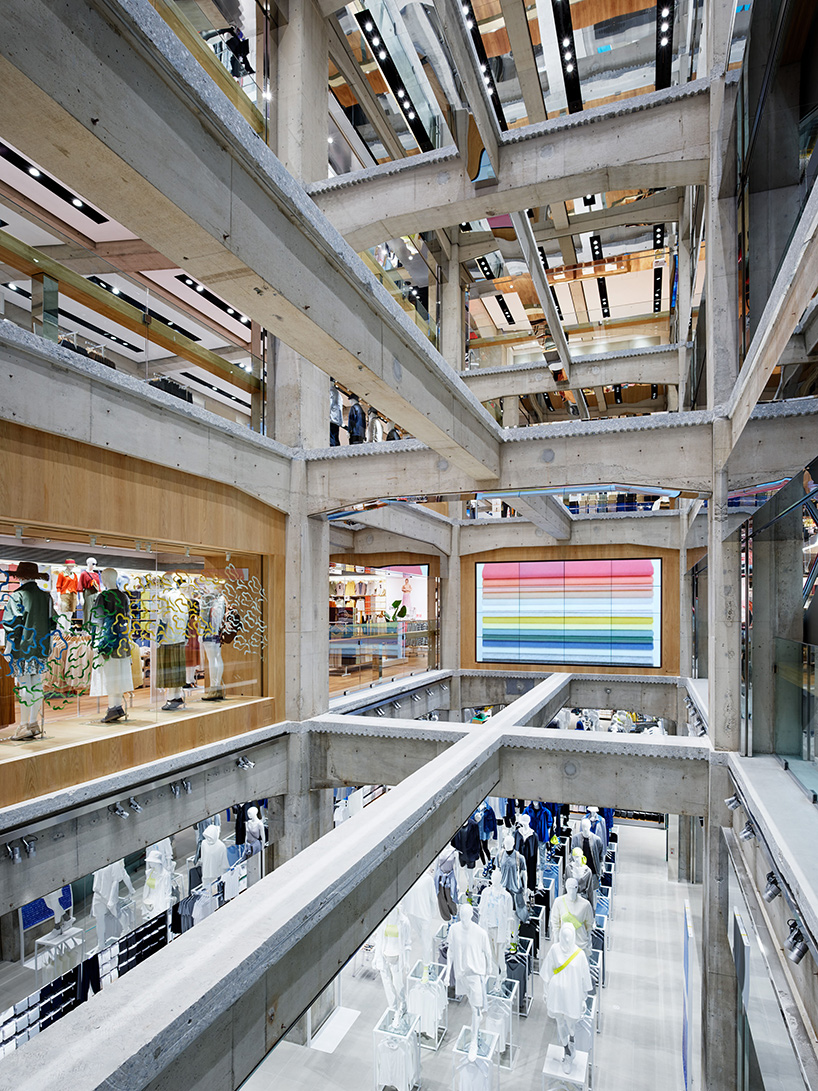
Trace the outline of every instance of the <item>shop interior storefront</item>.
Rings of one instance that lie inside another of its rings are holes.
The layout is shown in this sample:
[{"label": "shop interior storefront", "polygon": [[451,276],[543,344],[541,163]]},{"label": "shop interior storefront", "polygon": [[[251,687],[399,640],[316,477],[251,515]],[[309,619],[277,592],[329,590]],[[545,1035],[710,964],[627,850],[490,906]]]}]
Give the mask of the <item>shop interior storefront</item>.
[{"label": "shop interior storefront", "polygon": [[438,581],[431,574],[429,565],[396,563],[375,567],[338,563],[331,564],[329,571],[329,624],[330,628],[329,671],[331,696],[384,680],[402,677],[437,666]]},{"label": "shop interior storefront", "polygon": [[[27,1041],[249,888],[273,866],[273,848],[269,845],[270,801],[263,799],[238,804],[166,837],[136,853],[105,866],[0,917],[0,1057],[24,1045]],[[119,805],[122,819],[150,804],[144,796]],[[36,854],[36,835],[23,842],[22,852]],[[189,782],[182,780],[169,786],[175,794],[189,791]]]},{"label": "shop interior storefront", "polygon": [[0,536],[0,741],[15,750],[29,746],[60,746],[179,720],[264,696],[263,661],[267,616],[260,557],[162,546],[150,542],[110,543],[66,534],[62,539]]}]

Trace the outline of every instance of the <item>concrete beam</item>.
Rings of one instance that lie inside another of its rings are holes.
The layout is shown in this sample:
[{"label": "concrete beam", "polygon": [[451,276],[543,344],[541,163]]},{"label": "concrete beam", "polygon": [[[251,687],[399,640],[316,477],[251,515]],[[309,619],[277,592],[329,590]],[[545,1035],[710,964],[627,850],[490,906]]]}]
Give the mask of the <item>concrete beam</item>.
[{"label": "concrete beam", "polygon": [[529,124],[535,124],[546,120],[546,114],[538,71],[529,29],[525,3],[521,0],[501,0],[501,10],[521,90]]},{"label": "concrete beam", "polygon": [[443,34],[451,51],[455,66],[465,91],[465,96],[476,125],[487,156],[495,174],[500,175],[501,134],[498,122],[487,93],[485,84],[479,69],[478,59],[471,36],[466,27],[461,3],[456,0],[434,0],[434,5]]},{"label": "concrete beam", "polygon": [[495,187],[476,189],[467,176],[465,165],[452,147],[394,164],[384,165],[309,186],[307,191],[345,238],[359,251],[411,231],[430,230],[572,198],[581,193],[640,188],[660,188],[702,184],[707,180],[709,160],[709,83],[704,80],[599,107],[505,133],[502,142],[502,174]]},{"label": "concrete beam", "polygon": [[[552,222],[533,226],[536,245],[548,245],[557,242],[563,237],[576,235],[581,232],[597,232],[615,227],[672,222],[678,216],[678,198],[681,191],[675,188],[662,190],[643,199],[593,212],[568,216],[567,226],[557,226]],[[461,236],[460,261],[472,260],[499,249],[506,259],[519,256],[519,247],[514,240],[502,239],[488,232],[474,232]]]},{"label": "concrete beam", "polygon": [[[571,545],[644,545],[662,549],[678,549],[678,514],[673,511],[664,510],[655,512],[626,512],[572,515],[571,532]],[[532,522],[520,519],[484,518],[464,521],[460,529],[460,556],[500,549],[518,547],[539,547],[552,543],[545,540],[543,531]],[[518,502],[512,497],[509,501],[515,508]]]},{"label": "concrete beam", "polygon": [[678,345],[668,345],[634,351],[571,357],[571,382],[557,382],[545,360],[515,366],[473,369],[462,373],[462,379],[471,392],[482,402],[510,394],[523,395],[558,392],[577,386],[585,388],[618,383],[672,384],[678,381]]},{"label": "concrete beam", "polygon": [[543,530],[557,541],[567,541],[571,538],[573,521],[571,515],[557,499],[550,495],[542,495],[530,494],[509,497],[509,503],[531,521],[537,527]]},{"label": "concrete beam", "polygon": [[548,325],[549,333],[553,341],[567,379],[572,380],[572,358],[561,320],[557,311],[557,306],[546,277],[544,267],[538,252],[531,222],[526,211],[511,213],[512,223],[523,253],[539,302]]},{"label": "concrete beam", "polygon": [[399,501],[377,508],[354,512],[351,517],[355,523],[361,523],[373,529],[390,533],[424,545],[432,546],[436,552],[446,555],[451,554],[451,521],[442,514],[412,503]]},{"label": "concrete beam", "polygon": [[[290,510],[291,450],[275,441],[154,388],[142,380],[120,373],[9,323],[0,323],[0,352],[6,380],[0,412],[1,419],[144,460],[232,486],[283,511]],[[31,390],[48,393],[32,399]]]},{"label": "concrete beam", "polygon": [[[151,778],[163,763],[156,763],[120,774],[121,787],[117,791],[107,778],[97,787],[104,795],[57,810],[53,796],[41,802],[53,810],[42,818],[23,821],[24,807],[5,808],[0,817],[5,844],[31,834],[37,838],[37,853],[22,867],[9,868],[4,876],[0,906],[1,914],[17,908],[49,892],[89,875],[103,867],[236,804],[236,800],[266,798],[271,801],[269,840],[277,841],[283,831],[283,807],[276,798],[288,793],[286,728],[272,739],[269,727],[224,745],[199,748],[181,755],[185,764],[176,763],[178,771]],[[108,808],[119,801],[131,816],[126,820],[118,818]],[[256,764],[254,769],[239,769],[236,763],[239,756],[246,756]],[[190,783],[190,791],[180,789],[178,797],[171,791],[170,784],[180,785],[182,779]],[[77,788],[58,794],[67,802],[78,795]],[[143,809],[139,814],[129,805],[128,799],[133,796]]]},{"label": "concrete beam", "polygon": [[38,248],[44,255],[82,275],[110,275],[118,272],[129,273],[179,268],[171,260],[142,241],[142,239],[95,243],[92,249],[72,244],[42,246]]},{"label": "concrete beam", "polygon": [[789,246],[783,258],[745,359],[726,406],[730,427],[731,449],[735,447],[774,369],[778,364],[818,284],[818,187],[813,185]]},{"label": "concrete beam", "polygon": [[661,718],[675,721],[677,717],[679,679],[654,677],[644,679],[624,678],[620,675],[603,675],[595,676],[574,674],[571,680],[570,707],[623,709],[638,712],[648,717]]},{"label": "concrete beam", "polygon": [[[631,484],[637,491],[665,487],[709,495],[712,482],[712,414],[709,410],[637,417],[626,420],[577,421],[508,430],[502,446],[500,475],[494,491],[542,488],[597,487],[600,480]],[[451,496],[485,490],[479,483],[415,441],[393,442],[376,460],[353,454],[361,448],[344,448],[352,457],[339,457],[330,449],[308,455],[308,480],[311,510],[317,513],[373,499],[416,495],[421,484],[426,494]],[[729,465],[730,488],[740,488],[778,477],[792,476],[814,457],[815,420],[818,415],[818,397],[758,406],[735,449]]]},{"label": "concrete beam", "polygon": [[[455,374],[304,193],[302,189],[215,86],[147,0],[134,0],[126,6],[99,0],[78,7],[55,0],[18,1],[0,42],[0,76],[4,89],[3,136],[154,247],[309,360],[329,372],[469,472],[491,479],[498,469],[498,429],[492,418],[458,384]],[[51,62],[69,38],[78,79],[71,80]]]}]

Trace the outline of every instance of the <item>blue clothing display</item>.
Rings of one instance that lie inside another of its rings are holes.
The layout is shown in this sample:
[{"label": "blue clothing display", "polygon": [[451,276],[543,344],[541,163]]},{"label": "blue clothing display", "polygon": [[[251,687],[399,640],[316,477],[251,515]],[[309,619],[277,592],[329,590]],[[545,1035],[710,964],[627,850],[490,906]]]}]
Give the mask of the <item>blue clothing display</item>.
[{"label": "blue clothing display", "polygon": [[532,828],[541,842],[545,842],[549,839],[552,822],[552,813],[544,803],[540,803],[536,808],[533,802],[524,811],[530,818]]},{"label": "blue clothing display", "polygon": [[494,810],[490,805],[486,804],[481,813],[474,815],[478,822],[480,839],[485,841],[497,836],[497,822]]}]

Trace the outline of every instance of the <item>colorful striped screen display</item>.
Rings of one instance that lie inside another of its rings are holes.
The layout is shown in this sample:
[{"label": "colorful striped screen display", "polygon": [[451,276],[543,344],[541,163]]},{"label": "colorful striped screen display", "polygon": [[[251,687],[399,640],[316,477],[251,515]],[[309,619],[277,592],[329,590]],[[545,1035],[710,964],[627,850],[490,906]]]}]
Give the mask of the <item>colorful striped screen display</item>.
[{"label": "colorful striped screen display", "polygon": [[637,559],[627,560],[559,561],[488,563],[476,564],[477,622],[477,661],[612,666],[661,666],[661,559]]}]

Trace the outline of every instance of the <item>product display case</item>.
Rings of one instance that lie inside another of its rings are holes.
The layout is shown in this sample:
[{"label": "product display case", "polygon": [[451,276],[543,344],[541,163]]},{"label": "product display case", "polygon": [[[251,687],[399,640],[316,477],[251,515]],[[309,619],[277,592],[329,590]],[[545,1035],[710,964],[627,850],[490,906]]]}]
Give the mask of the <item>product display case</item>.
[{"label": "product display case", "polygon": [[519,1017],[519,1004],[518,1000],[519,982],[505,978],[490,978],[487,987],[487,1005],[484,1022],[485,1030],[490,1033],[496,1033],[498,1037],[498,1062],[501,1069],[509,1070],[513,1068],[519,1051],[517,1027],[515,1025]]},{"label": "product display case", "polygon": [[498,1091],[500,1083],[498,1040],[497,1034],[479,1030],[477,1045],[474,1057],[470,1056],[472,1044],[472,1031],[470,1026],[464,1026],[461,1030],[453,1050],[453,1072],[452,1083],[453,1091]]},{"label": "product display case", "polygon": [[378,1022],[374,1031],[374,1087],[376,1091],[386,1088],[393,1088],[397,1091],[409,1091],[421,1087],[420,1032],[420,1017],[409,1013],[402,1013],[388,1008]]},{"label": "product display case", "polygon": [[407,1006],[410,1013],[420,1018],[420,1044],[422,1049],[437,1050],[445,1037],[448,1027],[448,1005],[447,988],[445,980],[446,967],[440,963],[425,964],[419,960],[410,972],[407,982]]}]

